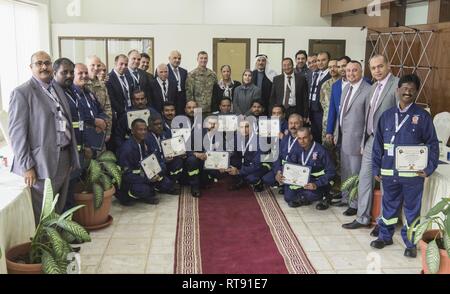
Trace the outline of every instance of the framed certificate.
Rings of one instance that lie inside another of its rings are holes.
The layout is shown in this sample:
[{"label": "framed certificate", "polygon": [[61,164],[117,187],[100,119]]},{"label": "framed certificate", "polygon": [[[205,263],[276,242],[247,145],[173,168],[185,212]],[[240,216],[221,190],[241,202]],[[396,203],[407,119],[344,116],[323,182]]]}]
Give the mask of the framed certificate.
[{"label": "framed certificate", "polygon": [[238,119],[236,115],[219,115],[218,118],[218,132],[233,132],[237,130],[238,128]]},{"label": "framed certificate", "polygon": [[207,152],[206,155],[207,155],[207,159],[204,164],[204,168],[208,170],[213,170],[228,169],[229,167],[230,160],[229,153],[227,152]]},{"label": "framed certificate", "polygon": [[186,154],[186,146],[183,137],[174,137],[174,138],[162,141],[161,144],[163,153],[165,157],[175,157]]},{"label": "framed certificate", "polygon": [[427,146],[397,146],[395,149],[395,167],[397,171],[402,172],[415,172],[423,170],[427,167],[428,163],[428,157],[429,151]]},{"label": "framed certificate", "polygon": [[127,112],[128,128],[131,129],[132,122],[137,119],[143,119],[146,123],[148,126],[148,120],[150,117],[150,110],[146,109],[142,110],[132,111]]},{"label": "framed certificate", "polygon": [[173,129],[171,130],[172,136],[173,138],[178,137],[183,137],[185,142],[187,142],[189,139],[191,135],[191,129],[187,128],[182,128],[180,129]]},{"label": "framed certificate", "polygon": [[285,163],[283,167],[283,177],[285,178],[284,183],[285,184],[289,185],[293,185],[302,187],[309,183],[311,168],[309,167],[298,165],[297,164]]},{"label": "framed certificate", "polygon": [[278,136],[280,132],[280,120],[278,119],[260,119],[258,123],[259,129],[259,136],[262,137],[278,137]]},{"label": "framed certificate", "polygon": [[162,170],[158,161],[157,157],[153,154],[148,157],[144,159],[141,163],[142,169],[143,167],[144,172],[148,179],[152,179],[162,171]]}]

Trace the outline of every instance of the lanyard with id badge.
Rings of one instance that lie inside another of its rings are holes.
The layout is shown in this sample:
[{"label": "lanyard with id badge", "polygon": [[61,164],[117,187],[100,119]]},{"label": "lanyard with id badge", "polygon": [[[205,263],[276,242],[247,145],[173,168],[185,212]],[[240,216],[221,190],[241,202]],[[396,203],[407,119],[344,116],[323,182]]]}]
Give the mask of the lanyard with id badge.
[{"label": "lanyard with id badge", "polygon": [[78,100],[73,98],[73,97],[70,93],[66,91],[65,93],[71,100],[74,104],[76,108],[77,113],[79,121],[78,124],[79,128],[78,126],[79,131],[83,132],[84,130],[84,122],[85,121],[81,120],[81,115],[79,111],[79,105]]},{"label": "lanyard with id badge", "polygon": [[398,133],[404,125],[409,118],[410,117],[409,114],[407,115],[406,116],[399,125],[399,117],[398,113],[395,113],[395,132],[392,137],[390,141],[389,147],[387,151],[388,151],[388,156],[394,156],[394,144],[395,138]]},{"label": "lanyard with id badge", "polygon": [[[60,132],[65,133],[65,132],[67,128],[66,122],[63,117],[62,108],[61,110],[61,105],[59,102],[59,101],[58,97],[55,97],[51,91],[52,90],[48,90],[43,87],[42,88],[47,95],[55,104],[58,115],[58,132]],[[50,88],[54,90],[52,86]]]}]

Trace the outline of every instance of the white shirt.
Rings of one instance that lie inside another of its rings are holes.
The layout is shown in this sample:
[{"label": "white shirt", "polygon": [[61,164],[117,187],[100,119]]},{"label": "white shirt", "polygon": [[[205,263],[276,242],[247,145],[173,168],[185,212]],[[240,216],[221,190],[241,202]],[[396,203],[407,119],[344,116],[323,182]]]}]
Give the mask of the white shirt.
[{"label": "white shirt", "polygon": [[378,101],[373,101],[374,99],[378,99],[377,100],[381,97],[381,93],[382,93],[387,83],[387,82],[391,75],[391,73],[389,73],[383,80],[376,83],[376,88],[378,88],[381,83],[380,89],[378,92],[378,97],[375,97],[376,93],[377,95],[377,90],[375,90],[373,95],[370,101],[370,105],[371,105],[375,106]]},{"label": "white shirt", "polygon": [[[347,106],[348,104],[347,108],[350,105],[355,95],[363,81],[363,78],[361,78],[361,80],[355,84],[350,84],[351,87],[353,87],[351,95],[348,99]],[[341,111],[340,120],[340,124],[342,127],[343,119],[343,115],[345,103],[346,98],[347,100],[348,91],[346,96],[345,96],[343,101],[341,101]],[[349,90],[350,92],[350,87]]]},{"label": "white shirt", "polygon": [[164,88],[163,84],[164,80],[163,82],[158,76],[157,79],[157,80],[160,86],[164,101],[168,100],[167,99],[167,95],[169,86],[169,81],[168,78],[165,82],[166,92],[164,92]]},{"label": "white shirt", "polygon": [[343,92],[344,88],[350,83],[346,80],[344,81],[343,79],[342,81],[341,89]]},{"label": "white shirt", "polygon": [[[296,106],[296,98],[295,100],[296,95],[295,80],[295,76],[293,72],[290,76],[291,76],[291,85],[290,83],[291,94],[289,98],[293,98],[294,99],[289,99],[289,105],[292,106]],[[287,91],[288,85],[288,75],[286,74],[284,74],[285,80],[284,85],[285,83],[285,91]]]},{"label": "white shirt", "polygon": [[174,74],[175,77],[177,81],[178,92],[181,92],[181,78],[179,70],[179,68],[178,66],[176,71],[175,69],[169,62],[169,65]]}]

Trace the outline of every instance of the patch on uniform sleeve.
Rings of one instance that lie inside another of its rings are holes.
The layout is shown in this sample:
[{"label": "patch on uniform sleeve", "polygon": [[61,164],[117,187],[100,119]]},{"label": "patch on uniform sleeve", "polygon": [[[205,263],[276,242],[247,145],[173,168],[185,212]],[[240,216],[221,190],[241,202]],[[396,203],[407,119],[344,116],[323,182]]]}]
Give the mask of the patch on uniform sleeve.
[{"label": "patch on uniform sleeve", "polygon": [[313,152],[312,156],[312,160],[317,160],[318,156],[318,152]]},{"label": "patch on uniform sleeve", "polygon": [[419,121],[419,119],[420,115],[414,115],[412,119],[412,124],[417,125],[418,125]]}]

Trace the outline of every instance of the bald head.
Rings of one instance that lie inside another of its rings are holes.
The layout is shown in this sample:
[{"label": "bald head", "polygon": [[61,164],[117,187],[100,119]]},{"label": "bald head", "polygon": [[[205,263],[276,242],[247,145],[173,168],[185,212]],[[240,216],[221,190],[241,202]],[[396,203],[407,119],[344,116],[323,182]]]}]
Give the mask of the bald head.
[{"label": "bald head", "polygon": [[84,88],[88,82],[89,80],[89,76],[88,69],[86,65],[81,63],[77,63],[75,66],[74,75],[75,75],[74,80],[74,84],[79,87]]},{"label": "bald head", "polygon": [[157,68],[157,75],[161,80],[166,81],[168,77],[168,68],[166,64],[159,64]]},{"label": "bald head", "polygon": [[171,65],[175,68],[179,67],[181,62],[181,53],[179,51],[175,50],[171,52],[169,56],[169,61]]},{"label": "bald head", "polygon": [[31,61],[30,68],[32,71],[33,76],[37,79],[45,83],[49,83],[51,81],[53,73],[52,62],[50,55],[47,52],[43,51],[38,51],[31,56]]},{"label": "bald head", "polygon": [[362,68],[361,63],[360,63],[357,61],[352,61],[346,65],[346,77],[349,82],[354,85],[355,84],[357,84],[362,78]]},{"label": "bald head", "polygon": [[87,58],[87,64],[89,75],[89,77],[91,80],[95,79],[99,72],[101,68],[101,60],[98,56],[94,55]]}]

